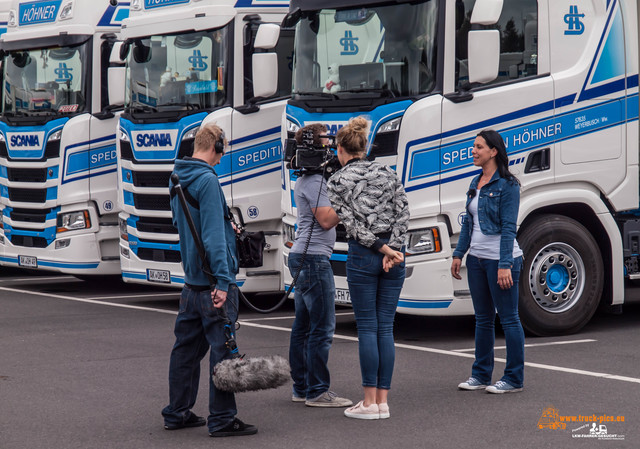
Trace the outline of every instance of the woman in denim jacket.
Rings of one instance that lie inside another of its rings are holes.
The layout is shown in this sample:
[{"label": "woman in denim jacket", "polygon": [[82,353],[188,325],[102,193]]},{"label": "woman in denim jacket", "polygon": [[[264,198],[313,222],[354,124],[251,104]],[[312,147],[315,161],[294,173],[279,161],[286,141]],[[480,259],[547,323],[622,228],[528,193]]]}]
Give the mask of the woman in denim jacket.
[{"label": "woman in denim jacket", "polygon": [[[521,391],[523,387],[524,363],[524,333],[518,316],[518,282],[522,268],[522,252],[516,240],[516,231],[520,192],[520,185],[516,177],[509,172],[507,154],[503,139],[495,130],[484,130],[477,135],[472,152],[474,165],[482,168],[482,173],[474,178],[467,193],[466,212],[457,246],[453,254],[451,272],[454,278],[460,279],[461,258],[469,251],[466,262],[469,286],[476,317],[475,340],[475,360],[470,378],[457,387],[464,390],[486,389],[490,393],[509,393]],[[501,380],[490,386],[494,362],[494,326],[496,309],[505,335],[507,350],[507,363]]]}]

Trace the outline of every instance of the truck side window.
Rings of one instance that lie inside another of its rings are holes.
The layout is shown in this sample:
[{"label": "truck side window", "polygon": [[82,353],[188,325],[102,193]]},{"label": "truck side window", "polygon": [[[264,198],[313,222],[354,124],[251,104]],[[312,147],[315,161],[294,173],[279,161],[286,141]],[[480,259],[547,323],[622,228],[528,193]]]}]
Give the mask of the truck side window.
[{"label": "truck side window", "polygon": [[537,0],[504,0],[502,12],[498,23],[489,26],[471,25],[470,20],[475,0],[456,0],[456,22],[457,26],[456,35],[456,84],[460,86],[468,81],[467,55],[468,51],[468,34],[471,29],[496,29],[500,31],[500,57],[498,77],[487,85],[525,78],[537,75],[538,45]]}]

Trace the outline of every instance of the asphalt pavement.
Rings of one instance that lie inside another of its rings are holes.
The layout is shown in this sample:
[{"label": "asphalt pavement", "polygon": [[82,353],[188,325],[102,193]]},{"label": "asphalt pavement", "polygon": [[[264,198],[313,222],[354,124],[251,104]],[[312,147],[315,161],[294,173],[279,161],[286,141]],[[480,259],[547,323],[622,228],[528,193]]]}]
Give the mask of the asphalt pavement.
[{"label": "asphalt pavement", "polygon": [[[105,282],[85,282],[69,276],[38,275],[2,268],[0,272],[0,449],[185,448],[223,447],[228,448],[595,448],[640,448],[640,406],[640,294],[637,289],[627,291],[628,301],[622,315],[598,314],[579,334],[549,338],[526,337],[525,391],[515,394],[498,395],[457,390],[457,384],[468,377],[473,359],[474,317],[422,317],[398,315],[396,319],[396,365],[389,400],[391,419],[366,421],[344,418],[342,409],[319,409],[291,402],[290,384],[275,390],[237,395],[239,418],[260,428],[256,436],[212,439],[204,427],[166,432],[160,412],[168,400],[167,375],[179,292],[127,284],[112,279]],[[250,356],[277,354],[286,357],[293,312],[291,302],[276,312],[264,316],[241,308],[238,342],[240,351]],[[332,390],[355,401],[362,399],[355,321],[349,308],[338,308],[336,333],[330,355]],[[494,381],[498,380],[505,363],[504,337],[498,330]],[[206,417],[208,384],[204,375],[194,412]]]}]

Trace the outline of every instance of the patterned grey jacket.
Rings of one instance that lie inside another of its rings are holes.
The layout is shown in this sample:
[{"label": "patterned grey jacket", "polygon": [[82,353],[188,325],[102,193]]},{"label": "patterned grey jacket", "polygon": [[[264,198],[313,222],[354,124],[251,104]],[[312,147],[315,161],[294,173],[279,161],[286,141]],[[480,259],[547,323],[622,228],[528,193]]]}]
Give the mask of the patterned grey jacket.
[{"label": "patterned grey jacket", "polygon": [[334,209],[344,225],[349,236],[355,239],[364,246],[377,250],[384,244],[376,234],[392,233],[387,245],[399,250],[404,245],[408,226],[409,214],[407,198],[404,189],[395,172],[390,168],[377,162],[360,159],[350,161],[330,178],[327,185],[329,198]]}]

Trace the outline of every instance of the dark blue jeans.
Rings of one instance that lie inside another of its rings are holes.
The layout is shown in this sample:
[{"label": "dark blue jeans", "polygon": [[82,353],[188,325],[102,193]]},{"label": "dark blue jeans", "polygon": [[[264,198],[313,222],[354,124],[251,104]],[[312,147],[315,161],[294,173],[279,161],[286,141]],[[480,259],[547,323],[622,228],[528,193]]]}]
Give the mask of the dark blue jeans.
[{"label": "dark blue jeans", "polygon": [[[292,392],[297,396],[312,399],[327,391],[330,385],[330,375],[328,367],[328,359],[335,329],[335,287],[331,265],[328,256],[307,254],[295,286],[295,318],[291,333],[289,355],[292,379],[294,383]],[[301,264],[302,254],[296,253],[290,253],[288,263],[291,275],[295,276]]]},{"label": "dark blue jeans", "polygon": [[[176,339],[170,358],[169,380],[170,404],[163,409],[162,413],[166,424],[181,424],[189,418],[197,397],[200,375],[200,362],[211,348],[208,376],[209,380],[209,408],[208,425],[209,431],[215,431],[224,427],[234,419],[237,412],[234,394],[218,390],[213,383],[211,375],[216,364],[222,360],[229,358],[223,326],[218,310],[213,307],[210,290],[198,292],[184,286],[181,295],[179,309],[174,331]],[[224,308],[233,323],[237,320],[238,300],[238,293],[236,284],[230,284]]]},{"label": "dark blue jeans", "polygon": [[506,366],[502,380],[517,388],[521,388],[523,384],[524,370],[524,333],[519,319],[518,308],[518,283],[522,267],[522,257],[515,258],[511,271],[513,286],[506,290],[501,289],[497,283],[498,260],[481,259],[468,255],[466,263],[469,286],[476,317],[475,340],[475,361],[472,368],[472,376],[482,382],[487,384],[491,383],[494,364],[495,316],[497,310],[505,336],[507,349]]},{"label": "dark blue jeans", "polygon": [[351,300],[357,324],[360,363],[363,386],[384,389],[390,389],[395,357],[395,350],[393,332],[393,322],[399,298],[405,278],[405,263],[400,264],[385,272],[382,267],[383,255],[379,252],[363,246],[351,239],[349,245],[347,264],[347,278]]}]

